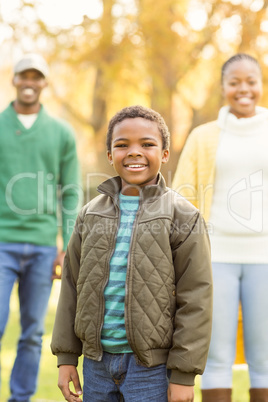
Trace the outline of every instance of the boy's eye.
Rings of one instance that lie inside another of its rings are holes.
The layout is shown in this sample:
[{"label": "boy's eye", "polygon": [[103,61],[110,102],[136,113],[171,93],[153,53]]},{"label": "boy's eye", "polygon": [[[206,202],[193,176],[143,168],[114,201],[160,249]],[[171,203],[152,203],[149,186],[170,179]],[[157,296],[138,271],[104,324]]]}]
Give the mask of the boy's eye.
[{"label": "boy's eye", "polygon": [[120,147],[125,147],[128,145],[124,144],[117,144],[113,146],[117,148]]},{"label": "boy's eye", "polygon": [[145,143],[144,142],[143,147],[151,147],[156,145],[152,143],[151,143]]}]

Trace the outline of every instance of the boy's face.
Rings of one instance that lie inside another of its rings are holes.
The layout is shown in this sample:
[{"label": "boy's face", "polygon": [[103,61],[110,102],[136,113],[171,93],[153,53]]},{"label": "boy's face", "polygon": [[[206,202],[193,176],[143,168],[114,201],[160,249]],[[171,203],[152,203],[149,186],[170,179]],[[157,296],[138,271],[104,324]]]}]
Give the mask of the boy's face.
[{"label": "boy's face", "polygon": [[162,163],[167,163],[169,156],[169,150],[162,150],[162,138],[158,128],[157,123],[143,118],[128,118],[115,125],[113,132],[111,146],[111,152],[108,151],[108,159],[117,173],[121,177],[122,183],[122,193],[126,195],[139,195],[139,187],[156,183],[158,173]]}]

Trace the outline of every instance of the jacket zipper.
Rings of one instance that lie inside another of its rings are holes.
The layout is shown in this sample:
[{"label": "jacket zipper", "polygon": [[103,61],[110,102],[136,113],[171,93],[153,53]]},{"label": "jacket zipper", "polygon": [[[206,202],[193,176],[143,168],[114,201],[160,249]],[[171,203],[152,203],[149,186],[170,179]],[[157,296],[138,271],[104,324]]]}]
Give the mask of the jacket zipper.
[{"label": "jacket zipper", "polygon": [[138,356],[138,354],[134,346],[133,338],[130,330],[129,329],[129,325],[128,316],[129,318],[128,309],[129,304],[128,300],[129,288],[128,290],[129,277],[129,273],[131,265],[131,252],[134,235],[136,234],[138,223],[138,219],[141,214],[141,211],[142,207],[140,203],[134,222],[133,227],[133,229],[131,235],[129,252],[127,266],[127,270],[125,288],[125,325],[127,338],[130,346],[134,353]]}]

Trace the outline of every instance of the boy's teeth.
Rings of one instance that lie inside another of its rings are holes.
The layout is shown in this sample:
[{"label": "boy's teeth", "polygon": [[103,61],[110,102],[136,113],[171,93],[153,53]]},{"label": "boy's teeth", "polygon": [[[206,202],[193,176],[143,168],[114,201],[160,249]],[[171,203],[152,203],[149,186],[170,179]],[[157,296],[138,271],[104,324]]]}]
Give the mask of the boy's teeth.
[{"label": "boy's teeth", "polygon": [[139,168],[144,166],[142,165],[127,165],[132,168],[138,167]]}]

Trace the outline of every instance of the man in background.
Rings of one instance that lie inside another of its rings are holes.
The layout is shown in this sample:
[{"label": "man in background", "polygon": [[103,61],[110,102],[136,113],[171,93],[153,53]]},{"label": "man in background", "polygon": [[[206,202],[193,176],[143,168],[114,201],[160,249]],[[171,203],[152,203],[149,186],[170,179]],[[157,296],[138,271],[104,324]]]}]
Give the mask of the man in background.
[{"label": "man in background", "polygon": [[[18,292],[20,307],[21,334],[18,342],[17,353],[10,379],[10,402],[28,402],[36,389],[44,326],[44,320],[48,304],[53,279],[60,277],[55,267],[62,266],[66,247],[71,234],[79,205],[79,171],[75,140],[73,129],[65,122],[49,115],[39,101],[40,96],[47,83],[49,70],[46,62],[39,54],[27,54],[14,65],[13,85],[16,90],[16,98],[0,115],[0,341],[3,335],[8,320],[10,296],[15,282],[18,281]],[[59,252],[55,244],[59,227],[61,227],[63,248]],[[59,210],[61,214],[60,223],[58,220]]]}]

